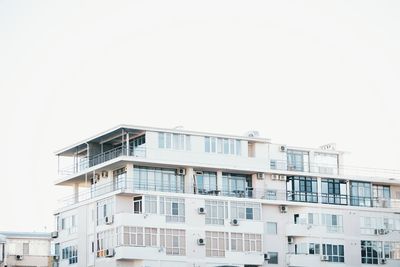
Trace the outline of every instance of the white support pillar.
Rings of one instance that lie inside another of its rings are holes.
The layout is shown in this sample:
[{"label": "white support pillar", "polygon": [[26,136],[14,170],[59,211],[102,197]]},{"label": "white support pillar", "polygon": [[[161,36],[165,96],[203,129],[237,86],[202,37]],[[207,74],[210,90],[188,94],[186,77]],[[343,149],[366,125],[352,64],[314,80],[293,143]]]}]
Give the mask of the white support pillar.
[{"label": "white support pillar", "polygon": [[194,177],[193,179],[194,172],[193,168],[189,168],[191,167],[187,168],[186,169],[186,173],[184,177],[184,192],[187,193],[193,194],[194,192],[193,181],[194,183]]},{"label": "white support pillar", "polygon": [[318,203],[322,203],[322,184],[321,177],[317,177],[317,189]]},{"label": "white support pillar", "polygon": [[79,201],[79,185],[80,184],[76,183],[73,185],[74,197],[74,203],[78,203]]},{"label": "white support pillar", "polygon": [[126,136],[126,155],[129,156],[129,133],[127,133]]},{"label": "white support pillar", "polygon": [[222,171],[217,171],[217,190],[221,191],[220,192],[220,196],[221,195],[224,193],[223,190],[222,174]]}]

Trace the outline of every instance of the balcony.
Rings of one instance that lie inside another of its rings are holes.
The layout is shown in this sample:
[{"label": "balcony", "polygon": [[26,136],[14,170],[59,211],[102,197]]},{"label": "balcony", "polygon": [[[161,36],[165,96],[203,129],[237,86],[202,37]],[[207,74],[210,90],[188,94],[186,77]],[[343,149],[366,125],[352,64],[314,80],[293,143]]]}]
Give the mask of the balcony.
[{"label": "balcony", "polygon": [[307,173],[312,174],[317,176],[322,175],[332,177],[340,176],[343,177],[364,177],[379,178],[383,178],[391,180],[395,180],[400,178],[400,170],[386,169],[375,168],[354,166],[339,164],[341,165],[335,164],[313,163],[308,163],[308,166],[290,164],[285,160],[271,159],[269,163],[269,169],[273,172],[274,170],[283,172],[287,174],[302,173]]},{"label": "balcony", "polygon": [[[182,184],[165,184],[140,181],[136,178],[126,177],[114,181],[91,185],[92,186],[77,194],[71,195],[59,200],[60,208],[114,192],[142,193],[145,192],[164,192],[193,194],[193,190],[186,193],[184,189],[186,185]],[[288,201],[321,204],[333,204],[338,205],[335,203],[327,203],[323,201],[326,199],[326,194],[296,192],[292,191],[269,189],[248,188],[243,190],[233,190],[227,191],[221,190],[204,190],[197,193],[202,195],[217,196],[266,200],[280,203]],[[370,200],[371,206],[365,206],[365,207],[388,208],[400,208],[400,200],[396,199],[388,199],[372,198],[371,196]],[[338,199],[340,199],[340,206],[345,200],[350,204],[351,197],[347,195],[338,195]],[[371,204],[375,202],[375,206]]]},{"label": "balcony", "polygon": [[127,150],[126,146],[120,146],[115,148],[114,148],[98,154],[88,157],[83,157],[76,161],[76,163],[64,168],[60,168],[58,172],[61,177],[69,176],[70,175],[81,172],[91,167],[95,166],[122,156],[128,156],[146,158],[146,147],[138,147],[132,148],[132,147]]},{"label": "balcony", "polygon": [[339,226],[314,225],[308,224],[289,224],[286,228],[286,235],[288,236],[309,237],[315,237],[326,236],[330,234],[334,235],[334,236],[338,234],[343,234],[343,227]]}]

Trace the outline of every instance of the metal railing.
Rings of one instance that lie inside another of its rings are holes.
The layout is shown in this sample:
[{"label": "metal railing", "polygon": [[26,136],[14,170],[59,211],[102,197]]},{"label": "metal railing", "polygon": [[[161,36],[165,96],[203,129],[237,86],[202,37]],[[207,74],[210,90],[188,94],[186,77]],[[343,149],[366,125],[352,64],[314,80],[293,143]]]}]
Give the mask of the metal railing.
[{"label": "metal railing", "polygon": [[339,195],[311,192],[304,192],[292,191],[269,189],[247,188],[243,190],[198,190],[192,188],[190,192],[185,192],[183,183],[151,183],[138,180],[140,179],[129,177],[122,177],[113,181],[105,183],[97,183],[92,185],[83,192],[75,195],[69,196],[60,200],[60,205],[65,206],[74,204],[86,200],[120,190],[127,190],[131,192],[138,191],[149,191],[197,194],[238,198],[261,199],[275,201],[283,201],[326,204],[358,206],[363,207],[390,208],[400,208],[400,199],[394,199],[371,197],[359,197],[347,195]]},{"label": "metal railing", "polygon": [[128,152],[126,146],[120,146],[115,148],[114,148],[99,154],[93,155],[94,156],[80,158],[78,163],[69,166],[58,171],[59,175],[64,176],[72,175],[72,174],[80,172],[86,169],[100,164],[113,159],[123,156],[146,157],[146,147],[130,147]]},{"label": "metal railing", "polygon": [[284,171],[301,172],[315,174],[332,175],[336,175],[352,177],[365,177],[394,178],[392,179],[400,178],[400,170],[386,169],[366,167],[354,166],[339,164],[341,165],[335,164],[313,163],[302,164],[304,165],[289,164],[286,160],[271,159],[269,163],[269,167],[271,171],[277,170],[278,171]]}]

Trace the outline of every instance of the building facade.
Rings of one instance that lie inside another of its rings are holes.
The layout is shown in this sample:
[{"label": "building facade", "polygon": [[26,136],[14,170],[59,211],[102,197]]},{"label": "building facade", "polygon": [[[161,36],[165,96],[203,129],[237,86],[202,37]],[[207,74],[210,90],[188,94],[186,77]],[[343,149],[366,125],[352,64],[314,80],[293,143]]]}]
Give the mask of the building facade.
[{"label": "building facade", "polygon": [[373,265],[400,266],[400,172],[352,167],[344,164],[344,153],[335,150],[333,144],[314,149],[302,148],[273,143],[268,139],[259,137],[257,132],[250,132],[245,136],[195,132],[178,129],[166,129],[121,125],[56,152],[59,159],[59,176],[55,184],[73,188],[73,195],[62,200],[62,207],[55,213],[57,229],[53,234],[59,266],[126,266],[149,267],[172,266],[182,267],[253,266],[369,266]]},{"label": "building facade", "polygon": [[50,233],[26,232],[0,232],[0,267],[15,267],[20,266],[41,267],[52,266],[51,245],[52,237],[51,239]]}]

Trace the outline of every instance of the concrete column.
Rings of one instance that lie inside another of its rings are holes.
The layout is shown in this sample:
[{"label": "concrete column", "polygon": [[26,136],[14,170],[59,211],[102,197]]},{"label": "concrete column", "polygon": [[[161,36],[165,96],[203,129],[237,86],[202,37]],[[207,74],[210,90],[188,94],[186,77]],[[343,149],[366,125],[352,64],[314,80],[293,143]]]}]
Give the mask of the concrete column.
[{"label": "concrete column", "polygon": [[217,171],[217,190],[221,190],[220,191],[221,196],[223,194],[222,190],[223,191],[222,175],[222,171]]},{"label": "concrete column", "polygon": [[187,193],[194,193],[194,188],[193,184],[194,180],[193,178],[194,172],[193,168],[186,168],[186,175],[184,177],[184,192]]},{"label": "concrete column", "polygon": [[126,136],[126,155],[129,156],[129,133],[127,133]]},{"label": "concrete column", "polygon": [[[126,188],[132,190],[133,188],[134,183],[133,178],[134,180],[134,167],[133,163],[128,163],[126,166],[126,178],[127,176],[126,180],[125,178]],[[136,182],[138,183],[138,181],[135,181]]]},{"label": "concrete column", "polygon": [[317,185],[318,199],[318,203],[321,203],[322,201],[322,194],[321,196],[322,190],[322,185],[321,178],[319,177],[317,177]]},{"label": "concrete column", "polygon": [[80,184],[76,183],[73,185],[74,197],[74,203],[78,203],[79,199],[79,185]]}]

